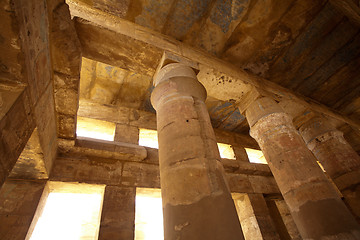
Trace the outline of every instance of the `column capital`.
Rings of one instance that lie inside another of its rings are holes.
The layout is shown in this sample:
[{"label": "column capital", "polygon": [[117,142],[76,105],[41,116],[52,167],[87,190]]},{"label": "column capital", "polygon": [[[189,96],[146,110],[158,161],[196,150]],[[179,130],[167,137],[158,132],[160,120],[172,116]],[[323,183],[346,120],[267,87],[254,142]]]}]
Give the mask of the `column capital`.
[{"label": "column capital", "polygon": [[250,127],[254,126],[259,120],[271,114],[277,113],[281,113],[286,114],[284,111],[276,101],[270,98],[265,96],[261,96],[251,102],[246,110],[245,114]]},{"label": "column capital", "polygon": [[161,103],[165,103],[170,101],[182,97],[194,97],[204,102],[207,96],[206,90],[202,84],[198,81],[195,73],[192,68],[181,63],[170,63],[159,70],[154,78],[155,88],[151,95],[151,102],[156,110],[160,102]]},{"label": "column capital", "polygon": [[320,136],[324,136],[324,141],[326,138],[326,136],[330,137],[334,135],[338,136],[342,136],[344,134],[343,133],[339,131],[324,117],[319,114],[313,113],[310,118],[298,125],[299,127],[299,131],[304,140],[306,144],[310,144],[312,142],[316,139],[322,137]]},{"label": "column capital", "polygon": [[186,77],[190,78],[197,79],[194,70],[190,67],[182,63],[170,63],[161,68],[154,77],[153,80],[153,84],[155,87],[161,83],[161,82],[171,79],[169,78],[182,77]]}]

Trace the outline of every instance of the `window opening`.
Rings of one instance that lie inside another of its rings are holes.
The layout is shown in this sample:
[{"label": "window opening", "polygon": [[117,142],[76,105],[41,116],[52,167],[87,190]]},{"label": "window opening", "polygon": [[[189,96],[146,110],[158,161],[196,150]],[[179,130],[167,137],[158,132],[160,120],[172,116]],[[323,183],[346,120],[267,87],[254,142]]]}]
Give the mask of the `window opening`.
[{"label": "window opening", "polygon": [[100,120],[82,117],[78,116],[77,119],[77,128],[76,132],[77,136],[90,138],[110,141],[114,141],[115,129],[115,123]]},{"label": "window opening", "polygon": [[250,162],[253,163],[267,164],[267,162],[264,156],[262,151],[254,149],[246,148],[245,149],[247,154]]},{"label": "window opening", "polygon": [[33,231],[28,233],[28,237],[25,239],[36,240],[65,240],[97,240],[98,237],[101,213],[105,185],[82,184],[76,183],[48,182],[47,188],[45,189],[42,198],[45,203],[42,207],[40,203],[37,211],[40,216],[35,220],[35,227]]},{"label": "window opening", "polygon": [[163,219],[162,206],[161,191],[160,189],[142,188],[136,188],[136,195],[135,212],[136,210],[135,219],[135,240],[164,240]]},{"label": "window opening", "polygon": [[139,145],[147,147],[154,148],[158,149],[158,142],[157,131],[155,130],[146,129],[140,128],[139,131]]},{"label": "window opening", "polygon": [[221,158],[231,159],[235,160],[236,159],[234,151],[231,145],[222,143],[217,143],[218,148],[220,153]]}]

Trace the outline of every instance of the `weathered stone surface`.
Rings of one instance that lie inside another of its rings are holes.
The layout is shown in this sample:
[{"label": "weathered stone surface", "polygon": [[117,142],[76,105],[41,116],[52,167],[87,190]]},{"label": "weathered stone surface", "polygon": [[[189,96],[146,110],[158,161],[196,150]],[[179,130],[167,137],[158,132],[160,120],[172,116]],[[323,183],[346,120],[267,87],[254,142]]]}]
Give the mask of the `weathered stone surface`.
[{"label": "weathered stone surface", "polygon": [[122,156],[123,159],[136,160],[142,160],[146,158],[147,154],[146,150],[144,147],[137,145],[129,143],[119,142],[112,142],[101,140],[93,139],[82,137],[77,137],[76,142],[75,140],[75,145],[81,147],[79,150],[88,148],[93,149],[110,152],[110,154],[112,154],[116,156]]},{"label": "weathered stone surface", "polygon": [[[334,182],[340,191],[343,191],[348,188],[353,189],[360,185],[360,157],[351,147],[343,137],[343,133],[339,131],[334,127],[324,118],[320,116],[315,116],[300,127],[299,131],[308,147],[319,161],[329,176]],[[360,217],[358,209],[359,204],[354,202],[354,197],[357,196],[355,191],[350,200],[346,200],[345,195],[345,202],[350,206],[350,210],[354,213],[358,221],[360,221]],[[351,196],[348,190],[346,196]]]},{"label": "weathered stone surface", "polygon": [[284,200],[274,200],[275,204],[284,223],[288,233],[293,240],[300,240],[302,239],[294,221],[289,210],[289,209]]},{"label": "weathered stone surface", "polygon": [[[120,38],[124,36],[136,39],[164,50],[173,52],[182,56],[200,63],[200,73],[204,71],[209,73],[207,79],[217,79],[210,72],[216,69],[220,69],[224,78],[233,78],[237,80],[231,84],[225,83],[233,89],[237,82],[247,83],[266,90],[270,92],[273,97],[283,99],[291,99],[295,101],[300,105],[308,106],[315,111],[322,112],[336,119],[340,119],[359,129],[360,125],[355,121],[340,115],[318,103],[314,101],[287,90],[271,82],[253,75],[220,60],[198,49],[187,46],[170,37],[159,34],[153,31],[122,19],[95,9],[88,5],[75,0],[69,2],[72,15],[80,17],[116,33]],[[274,1],[266,1],[265,5],[270,7],[265,11],[261,4],[256,4],[255,11],[249,15],[256,20],[252,26],[250,18],[241,28],[249,28],[256,32],[246,31],[246,34],[263,34],[258,28],[253,26],[265,20],[266,32],[275,24],[279,22],[283,13],[287,12],[287,4],[294,14],[283,19],[287,26],[289,21],[298,21],[296,24],[287,27],[294,30],[294,34],[298,34],[298,31],[309,21],[312,14],[316,14],[321,7],[321,3],[312,8],[307,1],[304,5],[300,4],[292,4],[288,1],[280,4],[279,8]],[[222,85],[216,86],[215,84],[213,90],[219,96],[225,97],[225,99],[217,98],[218,99],[227,101],[234,98],[230,95],[227,96],[223,89],[229,90]],[[244,41],[244,45],[250,46],[249,48],[255,50],[259,50],[255,45],[263,43],[263,38],[259,38],[254,46]],[[311,37],[318,29],[323,30],[321,26],[315,25],[311,33]],[[257,19],[257,14],[263,11],[267,12]],[[295,20],[293,18],[298,19],[300,15],[305,14],[305,19]],[[239,97],[244,95],[235,96],[235,100],[240,100]],[[328,31],[330,26],[327,26],[323,31]],[[239,39],[234,35],[234,41]],[[272,24],[273,19],[279,19],[274,22]],[[307,14],[311,11],[310,18]],[[274,29],[268,32],[273,33]],[[298,56],[298,53],[292,56]],[[291,65],[286,65],[291,68]]]},{"label": "weathered stone surface", "polygon": [[37,208],[42,193],[46,183],[46,181],[24,181],[8,180],[2,187],[0,191],[0,239],[22,240],[25,239],[27,233]]},{"label": "weathered stone surface", "polygon": [[267,164],[259,164],[247,162],[239,160],[223,159],[221,159],[221,162],[227,172],[231,172],[243,174],[259,175],[266,176],[272,176],[271,172]]},{"label": "weathered stone surface", "polygon": [[80,43],[76,33],[73,21],[70,16],[68,5],[62,0],[49,0],[47,1],[49,12],[49,32],[51,52],[51,57],[53,65],[54,87],[55,108],[57,113],[57,128],[59,137],[68,138],[75,138],[75,117],[78,107],[78,93],[80,77],[81,55]]},{"label": "weathered stone surface", "polygon": [[125,17],[126,17],[127,13],[128,13],[129,5],[131,1],[129,0],[118,1],[114,0],[96,0],[92,2],[94,7],[110,13],[116,16]]},{"label": "weathered stone surface", "polygon": [[[20,39],[21,50],[24,57],[19,57],[18,61],[23,64],[22,79],[28,86],[25,95],[30,98],[28,102],[25,106],[25,111],[20,108],[15,111],[25,112],[29,117],[34,119],[35,125],[38,129],[40,142],[44,154],[45,166],[49,170],[56,153],[56,132],[53,90],[51,82],[52,78],[50,53],[49,49],[48,28],[48,14],[45,1],[40,4],[33,1],[27,1],[23,3],[19,1],[12,1],[12,7],[15,13],[18,28],[14,24],[13,28],[18,30],[18,35]],[[28,121],[20,117],[16,119],[25,122],[21,128],[28,128],[29,133],[33,131],[34,126],[29,126]],[[8,146],[16,148],[17,143],[13,143]],[[17,45],[17,40],[13,38],[13,46]],[[29,137],[24,134],[25,142]]]},{"label": "weathered stone surface", "polygon": [[227,49],[223,54],[225,59],[232,62],[236,62],[236,66],[240,66],[247,62],[246,61],[250,59],[256,51],[255,49],[259,48],[266,37],[271,32],[273,24],[279,20],[287,10],[292,2],[290,1],[283,1],[281,2],[269,1],[253,3],[251,11],[249,9],[249,13],[242,23],[237,26],[234,33],[229,40]]},{"label": "weathered stone surface", "polygon": [[49,174],[48,170],[46,169],[42,149],[40,143],[39,136],[36,128],[35,128],[30,138],[18,159],[15,165],[9,174],[9,178],[22,179],[47,179]]},{"label": "weathered stone surface", "polygon": [[131,125],[117,124],[116,127],[115,132],[114,141],[121,142],[136,144],[138,144],[139,138],[139,131],[138,127],[132,126]]},{"label": "weathered stone surface", "polygon": [[99,236],[99,240],[118,239],[134,239],[135,205],[136,189],[132,188],[113,186],[106,186],[105,191],[102,210],[101,217]]},{"label": "weathered stone surface", "polygon": [[158,165],[138,163],[134,162],[127,162],[129,163],[124,163],[124,166],[122,174],[122,184],[126,186],[147,187],[156,188],[160,188],[160,178],[159,167]]},{"label": "weathered stone surface", "polygon": [[[336,184],[338,178],[344,178],[339,180],[339,184],[338,188],[342,190],[347,187],[358,184],[360,183],[360,178],[356,178],[355,175],[359,175],[359,173],[353,173],[354,176],[346,179],[343,175],[353,172],[360,172],[360,157],[351,147],[346,141],[343,136],[343,133],[334,128],[327,120],[318,116],[311,119],[301,126],[299,130],[307,145],[332,179],[333,179]],[[350,180],[352,182],[346,182],[346,180]]]},{"label": "weathered stone surface", "polygon": [[[51,180],[68,181],[76,181],[111,185],[124,186],[160,188],[160,180],[158,163],[148,159],[152,154],[148,154],[148,158],[144,159],[144,163],[138,162],[129,162],[120,159],[108,158],[101,154],[97,155],[88,152],[87,154],[79,153],[61,153],[61,157],[56,159],[53,170],[50,177]],[[231,192],[246,193],[253,193],[276,194],[280,193],[272,176],[251,175],[254,173],[243,174],[245,173],[232,173],[228,172],[226,176]],[[60,140],[59,147],[63,146]]]},{"label": "weathered stone surface", "polygon": [[[248,135],[238,134],[231,132],[223,131],[218,129],[214,129],[215,134],[217,142],[222,143],[230,144],[234,147],[234,151],[237,147],[241,148],[248,147],[246,148],[260,149],[256,141]],[[239,154],[239,158],[244,160],[244,156],[241,154]]]},{"label": "weathered stone surface", "polygon": [[[204,101],[206,97],[206,92],[203,86],[197,81],[195,73],[190,67],[180,63],[173,63],[165,66],[158,72],[154,80],[155,88],[151,97],[152,103],[157,112],[157,123],[159,147],[159,156],[161,179],[161,185],[164,215],[164,238],[169,239],[198,239],[202,237],[208,239],[242,239],[243,237],[232,200],[225,179],[225,172],[220,161],[220,155],[216,143],[215,135],[211,125],[209,116]],[[203,224],[207,224],[207,228],[202,228]],[[217,208],[210,207],[217,204]],[[186,224],[182,227],[178,227],[182,224]]]},{"label": "weathered stone surface", "polygon": [[26,83],[26,78],[23,77],[22,71],[24,71],[23,53],[21,51],[21,45],[19,37],[19,29],[18,20],[16,17],[15,12],[12,8],[9,0],[0,2],[0,18],[2,23],[0,27],[0,48],[1,52],[0,61],[0,75],[1,81],[11,81],[17,83]]},{"label": "weathered stone surface", "polygon": [[244,147],[241,147],[232,145],[233,150],[237,160],[247,162],[249,162],[249,160],[248,156]]},{"label": "weathered stone surface", "polygon": [[72,181],[91,183],[97,184],[120,185],[121,183],[121,179],[123,166],[122,162],[116,160],[103,158],[99,157],[87,157],[82,159],[74,158],[58,158],[50,176],[50,180],[61,181],[74,182]]},{"label": "weathered stone surface", "polygon": [[250,183],[255,193],[261,193],[268,194],[280,192],[278,185],[274,177],[265,176],[251,175],[250,174],[249,179]]},{"label": "weathered stone surface", "polygon": [[53,85],[50,83],[45,91],[34,108],[34,114],[35,120],[39,135],[40,143],[43,150],[45,167],[49,173],[50,172],[54,160],[56,156],[57,148],[57,133],[55,111],[53,89]]},{"label": "weathered stone surface", "polygon": [[0,185],[4,182],[6,177],[7,177],[21,153],[31,135],[31,134],[35,127],[35,123],[33,119],[32,110],[30,107],[30,100],[27,94],[27,88],[17,98],[14,103],[1,119],[0,122],[0,167]]},{"label": "weathered stone surface", "polygon": [[355,220],[348,210],[342,202],[334,188],[323,173],[317,164],[316,160],[312,154],[307,148],[303,140],[292,124],[292,119],[279,107],[275,101],[265,97],[254,101],[249,107],[246,113],[251,130],[250,134],[257,140],[265,156],[267,161],[294,219],[303,238],[310,238],[317,239],[329,237],[331,238],[340,237],[346,239],[357,239],[360,233],[360,229]]},{"label": "weathered stone surface", "polygon": [[[97,61],[105,63],[138,73],[150,76],[154,74],[157,64],[160,59],[162,54],[162,50],[143,42],[135,40],[126,36],[120,36],[106,29],[97,27],[90,22],[84,21],[86,20],[77,19],[75,23],[82,49],[83,56]],[[108,42],[105,46],[104,42]]]},{"label": "weathered stone surface", "polygon": [[74,115],[75,117],[78,107],[78,93],[79,77],[77,76],[74,77],[67,75],[55,72],[54,75],[54,88],[55,106],[56,110],[59,114]]},{"label": "weathered stone surface", "polygon": [[[359,200],[360,196],[360,187],[359,185],[343,191],[342,192],[342,196],[343,194],[345,204],[349,207],[350,211],[352,212],[354,216],[360,216],[360,204]],[[359,217],[357,217],[357,220],[360,225]]]},{"label": "weathered stone surface", "polygon": [[73,20],[71,18],[68,5],[64,1],[58,0],[51,0],[52,4],[48,4],[51,12],[50,15],[51,17],[50,22],[51,32],[50,30],[51,46],[51,50],[53,65],[53,69],[55,73],[61,73],[70,76],[75,77],[79,77],[80,73],[81,54],[80,43],[77,36],[74,26]]},{"label": "weathered stone surface", "polygon": [[75,134],[76,122],[75,116],[71,115],[67,115],[58,113],[57,116],[57,127],[58,135],[60,138],[67,139],[73,139],[75,138]]},{"label": "weathered stone surface", "polygon": [[156,130],[156,117],[154,113],[152,113],[140,110],[133,109],[126,107],[110,105],[105,104],[101,104],[91,101],[85,99],[81,99],[79,103],[79,107],[78,116],[86,117],[91,118],[113,122],[121,124],[127,124],[141,128],[153,129]]},{"label": "weathered stone surface", "polygon": [[46,1],[39,4],[34,1],[25,1],[27,2],[14,1],[15,10],[19,27],[19,33],[21,41],[21,47],[23,52],[24,52],[27,71],[26,79],[29,85],[32,105],[35,105],[47,88],[51,80],[52,73],[51,72],[51,63],[49,46],[48,15],[46,7]]}]

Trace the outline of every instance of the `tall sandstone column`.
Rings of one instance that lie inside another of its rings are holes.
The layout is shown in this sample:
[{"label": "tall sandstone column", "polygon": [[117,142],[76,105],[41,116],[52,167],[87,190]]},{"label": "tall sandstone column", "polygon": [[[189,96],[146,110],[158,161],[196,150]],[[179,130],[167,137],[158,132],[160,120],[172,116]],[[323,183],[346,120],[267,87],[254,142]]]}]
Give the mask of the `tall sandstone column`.
[{"label": "tall sandstone column", "polygon": [[250,135],[256,139],[263,152],[281,192],[288,206],[301,235],[303,239],[325,240],[340,239],[344,240],[353,239],[360,239],[360,228],[359,226],[338,195],[335,189],[328,180],[316,162],[315,158],[306,145],[302,138],[293,125],[291,117],[285,113],[277,103],[272,99],[265,97],[260,97],[250,103],[246,110],[246,117],[250,126]]},{"label": "tall sandstone column", "polygon": [[206,90],[198,81],[194,72],[190,67],[179,63],[171,63],[162,68],[154,79],[155,88],[151,97],[152,103],[157,112],[157,125],[159,144],[159,154],[161,185],[164,215],[164,228],[165,240],[219,239],[217,240],[244,239],[236,212],[224,175],[224,170],[220,161],[220,157],[215,137],[204,101],[206,97]]},{"label": "tall sandstone column", "polygon": [[327,173],[342,193],[347,204],[353,213],[357,218],[358,222],[360,222],[360,157],[343,137],[343,133],[339,131],[329,123],[327,119],[319,115],[317,115],[306,122],[298,129],[308,147],[322,165]]}]

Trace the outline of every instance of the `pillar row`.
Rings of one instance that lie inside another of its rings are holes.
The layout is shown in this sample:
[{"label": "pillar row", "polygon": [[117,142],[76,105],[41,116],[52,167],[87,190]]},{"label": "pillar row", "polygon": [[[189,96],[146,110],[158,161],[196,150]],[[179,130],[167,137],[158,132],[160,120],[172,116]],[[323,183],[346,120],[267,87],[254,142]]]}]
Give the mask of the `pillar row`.
[{"label": "pillar row", "polygon": [[305,123],[298,129],[308,147],[322,165],[327,173],[342,193],[347,204],[360,222],[360,196],[353,190],[360,186],[360,157],[352,147],[347,142],[343,137],[343,133],[331,125],[328,120],[321,116],[316,116]]},{"label": "pillar row", "polygon": [[190,67],[179,63],[173,63],[167,65],[160,70],[154,80],[155,88],[150,99],[157,113],[157,124],[159,147],[159,156],[161,187],[164,213],[164,232],[165,240],[176,239],[180,240],[203,239],[217,239],[221,240],[236,239],[243,239],[242,233],[232,198],[224,176],[224,171],[220,158],[215,137],[205,103],[206,95],[206,90],[198,81],[194,72]]},{"label": "pillar row", "polygon": [[293,125],[291,117],[285,113],[277,103],[272,99],[265,97],[261,97],[252,102],[246,110],[246,116],[250,126],[250,135],[256,139],[263,152],[281,192],[286,202],[303,239],[360,239],[360,228],[353,217],[340,198],[332,185],[317,164],[315,158]]}]

